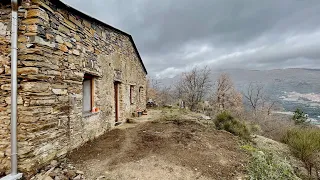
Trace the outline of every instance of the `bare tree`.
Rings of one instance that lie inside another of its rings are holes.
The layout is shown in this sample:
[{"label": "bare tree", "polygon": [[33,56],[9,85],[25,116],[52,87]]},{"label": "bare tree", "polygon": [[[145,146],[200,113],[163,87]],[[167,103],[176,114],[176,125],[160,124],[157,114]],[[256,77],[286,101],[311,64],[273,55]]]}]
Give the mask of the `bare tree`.
[{"label": "bare tree", "polygon": [[264,100],[266,101],[263,106],[264,107],[266,108],[267,114],[267,115],[271,115],[272,111],[277,110],[275,109],[280,109],[280,103],[278,101],[269,99]]},{"label": "bare tree", "polygon": [[156,80],[149,78],[147,80],[147,100],[152,99],[154,101],[158,95],[158,88],[160,83]]},{"label": "bare tree", "polygon": [[243,94],[245,98],[248,102],[254,113],[256,113],[259,107],[263,106],[264,102],[264,86],[260,84],[254,83],[250,83],[248,87],[246,92],[244,93]]},{"label": "bare tree", "polygon": [[242,109],[242,97],[241,93],[237,92],[232,81],[232,80],[229,75],[224,73],[220,75],[216,83],[216,90],[213,95],[211,104],[219,111],[228,110],[226,109],[231,110]]},{"label": "bare tree", "polygon": [[161,82],[155,79],[148,79],[147,82],[148,80],[147,96],[148,100],[151,99],[156,103],[161,106],[169,104],[172,104],[174,100],[173,99],[172,88],[169,86],[165,86],[161,84]]},{"label": "bare tree", "polygon": [[205,67],[202,69],[195,68],[190,71],[191,72],[186,72],[182,74],[181,78],[177,84],[176,83],[176,88],[177,94],[185,103],[190,109],[190,110],[194,111],[196,110],[199,103],[203,101],[204,98],[207,94],[212,86],[211,82],[210,77],[209,78],[211,72],[209,68]]},{"label": "bare tree", "polygon": [[157,101],[160,106],[171,105],[174,103],[175,99],[172,91],[172,87],[170,86],[164,86],[159,89],[158,94]]},{"label": "bare tree", "polygon": [[266,95],[264,88],[264,86],[258,83],[250,83],[247,89],[246,93],[243,93],[245,98],[249,104],[255,115],[258,111],[263,112],[268,114],[266,115],[271,115],[272,110],[281,109],[281,105],[279,102],[279,101],[273,99]]},{"label": "bare tree", "polygon": [[217,81],[217,87],[216,96],[217,100],[218,108],[223,110],[225,109],[226,101],[226,96],[233,87],[233,84],[231,78],[226,74],[221,74]]},{"label": "bare tree", "polygon": [[150,79],[150,82],[151,88],[158,90],[159,90],[160,86],[161,86],[161,82],[159,80],[155,79]]}]

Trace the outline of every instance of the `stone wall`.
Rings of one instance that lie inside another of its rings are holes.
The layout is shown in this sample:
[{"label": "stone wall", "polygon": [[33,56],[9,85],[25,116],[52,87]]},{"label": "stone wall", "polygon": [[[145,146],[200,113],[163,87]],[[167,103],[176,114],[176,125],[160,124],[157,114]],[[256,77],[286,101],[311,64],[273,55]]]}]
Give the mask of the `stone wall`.
[{"label": "stone wall", "polygon": [[[0,17],[0,175],[6,168],[10,166],[10,162],[7,158],[10,152],[9,150],[10,144],[10,109],[9,104],[6,100],[10,97],[10,83],[10,77],[3,74],[10,74],[10,59],[9,55],[10,35],[10,31],[9,31],[11,27],[9,27],[11,24],[8,18],[11,12],[9,7],[1,4]],[[18,103],[21,104],[21,99]]]},{"label": "stone wall", "polygon": [[[119,94],[119,120],[123,121],[138,109],[145,109],[146,74],[136,52],[133,44],[128,35],[101,23],[72,9],[57,1],[32,0],[31,2],[23,1],[19,9],[19,36],[18,65],[19,88],[18,111],[18,141],[19,169],[24,172],[33,172],[53,159],[65,156],[67,152],[102,134],[114,126],[115,116],[114,81],[120,81]],[[9,5],[5,5],[1,4],[0,15],[0,115],[0,172],[8,171],[10,167],[10,48],[11,9]],[[82,114],[82,86],[85,72],[94,76],[94,106],[100,110],[96,113]],[[134,102],[130,103],[130,85],[134,86]]]}]

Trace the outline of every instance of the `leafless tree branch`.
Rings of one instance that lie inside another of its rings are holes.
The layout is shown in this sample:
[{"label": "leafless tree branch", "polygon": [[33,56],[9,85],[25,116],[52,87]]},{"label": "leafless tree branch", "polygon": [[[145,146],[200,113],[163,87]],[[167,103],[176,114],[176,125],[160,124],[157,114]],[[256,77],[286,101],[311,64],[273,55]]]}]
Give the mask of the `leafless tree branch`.
[{"label": "leafless tree branch", "polygon": [[179,81],[176,85],[176,90],[178,95],[192,111],[196,110],[197,106],[204,98],[205,97],[212,86],[212,83],[210,79],[211,70],[207,67],[205,67],[201,69],[195,68],[188,72],[183,73],[180,80]]}]

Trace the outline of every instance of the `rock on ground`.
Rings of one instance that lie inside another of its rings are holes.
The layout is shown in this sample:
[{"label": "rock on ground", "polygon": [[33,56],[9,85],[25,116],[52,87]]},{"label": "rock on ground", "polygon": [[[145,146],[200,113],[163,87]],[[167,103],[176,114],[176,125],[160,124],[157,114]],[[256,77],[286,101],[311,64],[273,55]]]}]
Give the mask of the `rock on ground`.
[{"label": "rock on ground", "polygon": [[33,180],[85,180],[84,172],[77,170],[76,169],[72,164],[64,162],[60,163],[58,161],[54,160],[50,163],[50,165],[45,167],[44,169],[40,170],[41,171],[30,179]]}]

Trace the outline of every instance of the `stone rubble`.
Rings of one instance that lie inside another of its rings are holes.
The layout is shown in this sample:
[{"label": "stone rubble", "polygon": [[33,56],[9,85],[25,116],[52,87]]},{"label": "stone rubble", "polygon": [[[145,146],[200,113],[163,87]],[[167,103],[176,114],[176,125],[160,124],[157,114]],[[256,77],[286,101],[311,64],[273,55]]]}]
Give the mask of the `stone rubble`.
[{"label": "stone rubble", "polygon": [[52,160],[50,165],[49,165],[43,169],[37,174],[29,179],[32,180],[84,180],[86,179],[83,171],[77,170],[76,169],[73,165],[66,162],[66,161],[59,163],[58,161],[54,160]]}]

